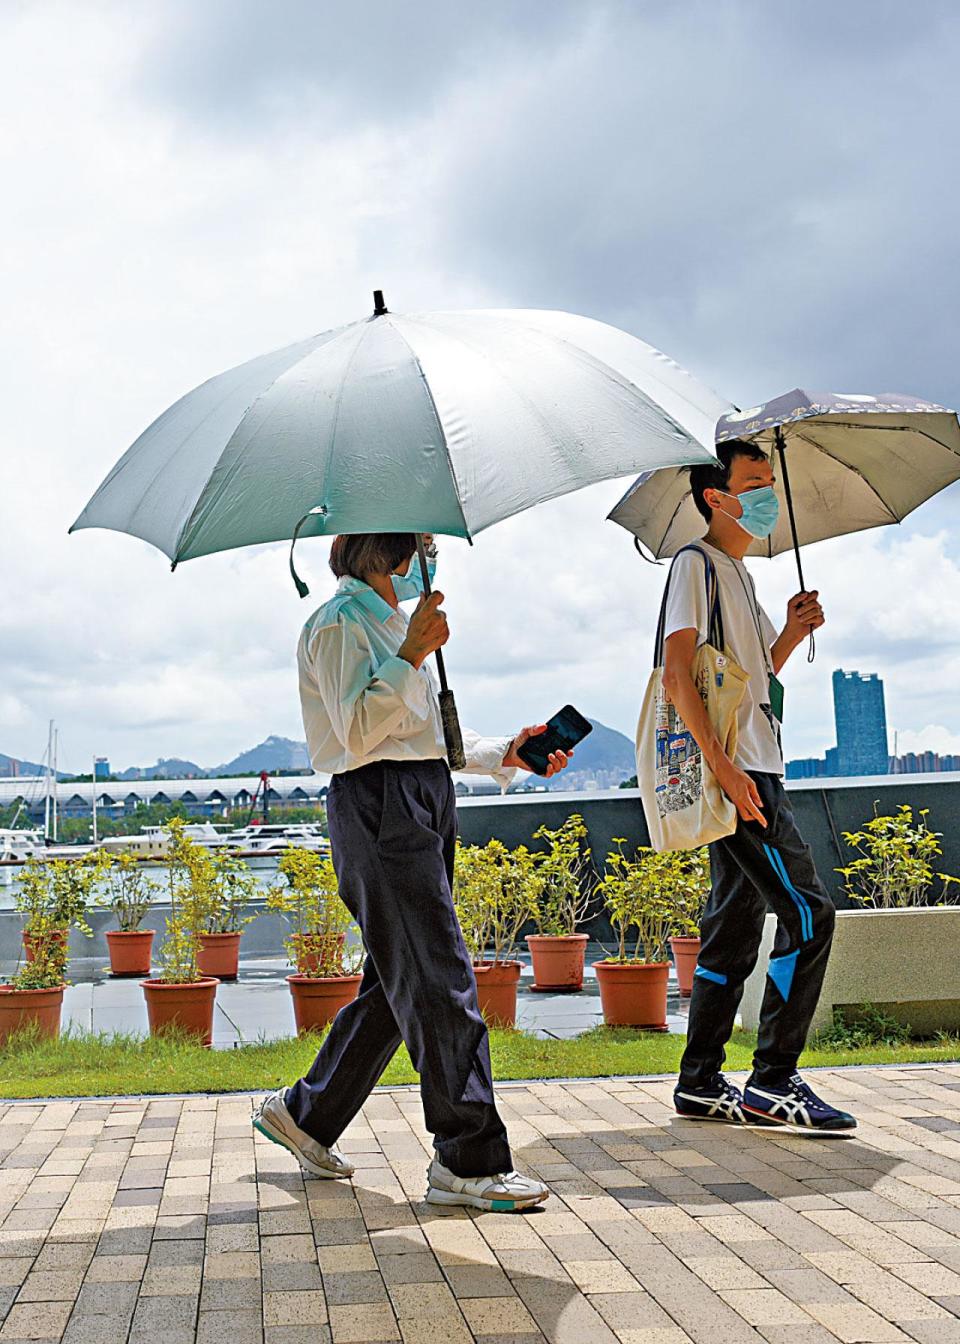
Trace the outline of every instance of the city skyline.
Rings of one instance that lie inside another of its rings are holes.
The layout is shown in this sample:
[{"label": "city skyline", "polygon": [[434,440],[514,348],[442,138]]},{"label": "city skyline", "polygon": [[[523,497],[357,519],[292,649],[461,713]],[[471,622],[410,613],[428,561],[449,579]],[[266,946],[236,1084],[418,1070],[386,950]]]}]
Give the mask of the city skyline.
[{"label": "city skyline", "polygon": [[938,752],[934,750],[890,754],[883,679],[875,672],[864,673],[837,668],[832,674],[836,745],[826,748],[823,757],[794,758],[785,762],[785,774],[788,779],[827,777],[858,777],[876,775],[960,771],[960,754]]}]

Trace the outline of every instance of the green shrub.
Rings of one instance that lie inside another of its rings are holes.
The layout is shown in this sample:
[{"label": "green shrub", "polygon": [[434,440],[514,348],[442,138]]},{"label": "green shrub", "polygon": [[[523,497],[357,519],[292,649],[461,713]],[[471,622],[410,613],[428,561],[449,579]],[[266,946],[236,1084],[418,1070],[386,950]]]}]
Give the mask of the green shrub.
[{"label": "green shrub", "polygon": [[[845,879],[845,891],[852,900],[862,905],[882,909],[903,908],[953,903],[960,879],[934,870],[933,862],[942,855],[941,833],[933,831],[927,825],[928,809],[921,809],[915,822],[911,805],[902,804],[895,815],[877,815],[875,803],[875,816],[857,832],[843,832],[846,843],[860,855],[847,866],[836,869]],[[939,893],[934,891],[935,880],[940,882]]]},{"label": "green shrub", "polygon": [[550,848],[545,852],[533,855],[542,881],[538,892],[534,917],[539,934],[556,936],[571,935],[590,917],[593,900],[587,881],[590,865],[591,850],[584,843],[588,833],[581,814],[571,814],[559,829],[553,830],[544,825],[537,830],[533,839],[547,841]]},{"label": "green shrub", "polygon": [[346,937],[352,918],[339,896],[336,872],[330,859],[314,851],[300,848],[289,848],[283,852],[277,869],[283,881],[267,891],[266,908],[283,914],[291,927],[291,935],[284,943],[290,962],[302,973],[319,978],[345,975],[355,970],[362,956],[362,945],[357,944],[353,952],[348,951]]},{"label": "green shrub", "polygon": [[482,962],[488,949],[492,950],[495,964],[511,960],[520,931],[527,921],[536,917],[543,881],[537,856],[522,845],[511,852],[499,840],[491,840],[486,846],[458,845],[456,858],[454,892],[456,911],[468,950],[476,963]]},{"label": "green shrub", "polygon": [[596,891],[602,897],[618,940],[617,954],[610,959],[619,962],[660,963],[668,959],[668,939],[675,926],[677,916],[676,891],[687,856],[676,852],[658,853],[650,848],[639,848],[632,859],[622,851],[626,840],[618,838],[613,841],[616,848],[608,854],[604,874],[597,883]]},{"label": "green shrub", "polygon": [[911,1039],[910,1027],[893,1018],[873,1004],[862,1004],[851,1010],[835,1006],[831,1026],[818,1033],[812,1045],[817,1049],[856,1050],[879,1045],[900,1045]]}]

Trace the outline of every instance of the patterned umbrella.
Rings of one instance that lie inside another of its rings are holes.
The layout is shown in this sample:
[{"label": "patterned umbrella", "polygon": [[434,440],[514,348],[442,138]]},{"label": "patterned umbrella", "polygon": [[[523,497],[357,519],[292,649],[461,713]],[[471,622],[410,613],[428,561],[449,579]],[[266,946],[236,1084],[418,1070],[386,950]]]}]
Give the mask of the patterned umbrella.
[{"label": "patterned umbrella", "polygon": [[[747,554],[773,556],[793,547],[799,554],[800,545],[900,521],[921,504],[960,477],[960,423],[955,412],[929,401],[892,393],[879,395],[810,393],[797,389],[758,407],[722,414],[715,429],[717,446],[738,438],[757,443],[772,455],[779,470],[776,489],[786,507],[771,537],[753,542]],[[703,521],[693,503],[686,469],[666,468],[643,473],[608,516],[637,537],[656,558],[668,557],[703,533]]]}]

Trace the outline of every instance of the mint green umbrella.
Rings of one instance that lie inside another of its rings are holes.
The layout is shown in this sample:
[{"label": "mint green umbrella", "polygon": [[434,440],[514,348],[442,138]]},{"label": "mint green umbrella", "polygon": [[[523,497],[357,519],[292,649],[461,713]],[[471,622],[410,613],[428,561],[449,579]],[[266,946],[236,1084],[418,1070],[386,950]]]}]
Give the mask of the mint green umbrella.
[{"label": "mint green umbrella", "polygon": [[156,546],[176,564],[181,561],[242,546],[307,536],[388,531],[446,534],[470,539],[484,528],[542,502],[599,481],[654,468],[713,460],[714,426],[730,406],[659,351],[626,333],[592,319],[555,311],[486,310],[400,315],[389,313],[378,290],[372,316],[256,358],[207,381],[176,402],[146,429],[106,477],[70,530],[98,527],[130,533]]}]

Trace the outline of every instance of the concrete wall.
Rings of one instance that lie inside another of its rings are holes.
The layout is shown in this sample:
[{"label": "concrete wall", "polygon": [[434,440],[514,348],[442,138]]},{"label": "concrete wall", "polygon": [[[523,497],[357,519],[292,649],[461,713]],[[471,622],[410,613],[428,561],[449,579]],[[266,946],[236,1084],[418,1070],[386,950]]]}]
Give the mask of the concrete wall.
[{"label": "concrete wall", "polygon": [[[937,1031],[960,1031],[960,908],[945,907],[903,910],[845,911],[838,914],[834,941],[812,1030],[821,1030],[831,1024],[834,1007],[855,1011],[860,1005],[872,1004],[911,1028],[916,1035],[931,1036]],[[745,984],[740,1014],[745,1029],[756,1030],[767,981],[766,970],[776,928],[775,916],[766,917],[760,954],[756,968]]]},{"label": "concrete wall", "polygon": [[[879,777],[867,780],[790,781],[786,789],[801,831],[811,845],[820,875],[841,910],[850,906],[834,869],[852,856],[842,840],[843,830],[855,830],[873,815],[875,800],[883,812],[894,812],[900,803],[910,803],[915,809],[930,808],[930,826],[944,833],[942,871],[960,875],[960,774]],[[542,823],[556,829],[574,811],[583,815],[595,863],[600,869],[615,837],[624,837],[631,848],[650,843],[637,790],[614,790],[592,793],[542,793],[494,798],[465,798],[457,801],[461,833],[465,842],[483,844],[495,837],[510,847],[525,844],[536,849],[532,836]],[[278,915],[265,915],[249,926],[242,947],[245,956],[280,956],[286,927]],[[0,974],[18,955],[21,922],[15,912],[0,912]],[[97,911],[91,922],[99,934],[93,945],[76,933],[71,934],[71,951],[74,956],[106,958],[107,952],[101,929],[112,926],[110,913]],[[593,938],[609,938],[606,917],[598,916],[586,928]],[[162,929],[165,907],[157,906],[146,923]]]},{"label": "concrete wall", "polygon": [[[902,802],[930,810],[929,825],[943,834],[942,871],[960,876],[960,774],[947,774],[787,782],[787,792],[798,826],[811,847],[819,873],[839,909],[849,908],[851,903],[842,891],[843,880],[834,870],[855,856],[843,840],[843,831],[855,831],[874,814],[875,800],[881,813],[894,813]],[[638,790],[617,790],[592,793],[550,793],[512,796],[502,799],[461,799],[458,808],[462,838],[469,843],[483,844],[494,837],[511,847],[521,844],[536,848],[531,836],[542,823],[555,829],[573,811],[583,814],[596,866],[601,867],[615,836],[624,837],[630,847],[650,844]],[[594,937],[603,937],[605,920],[599,919],[588,928]]]}]

